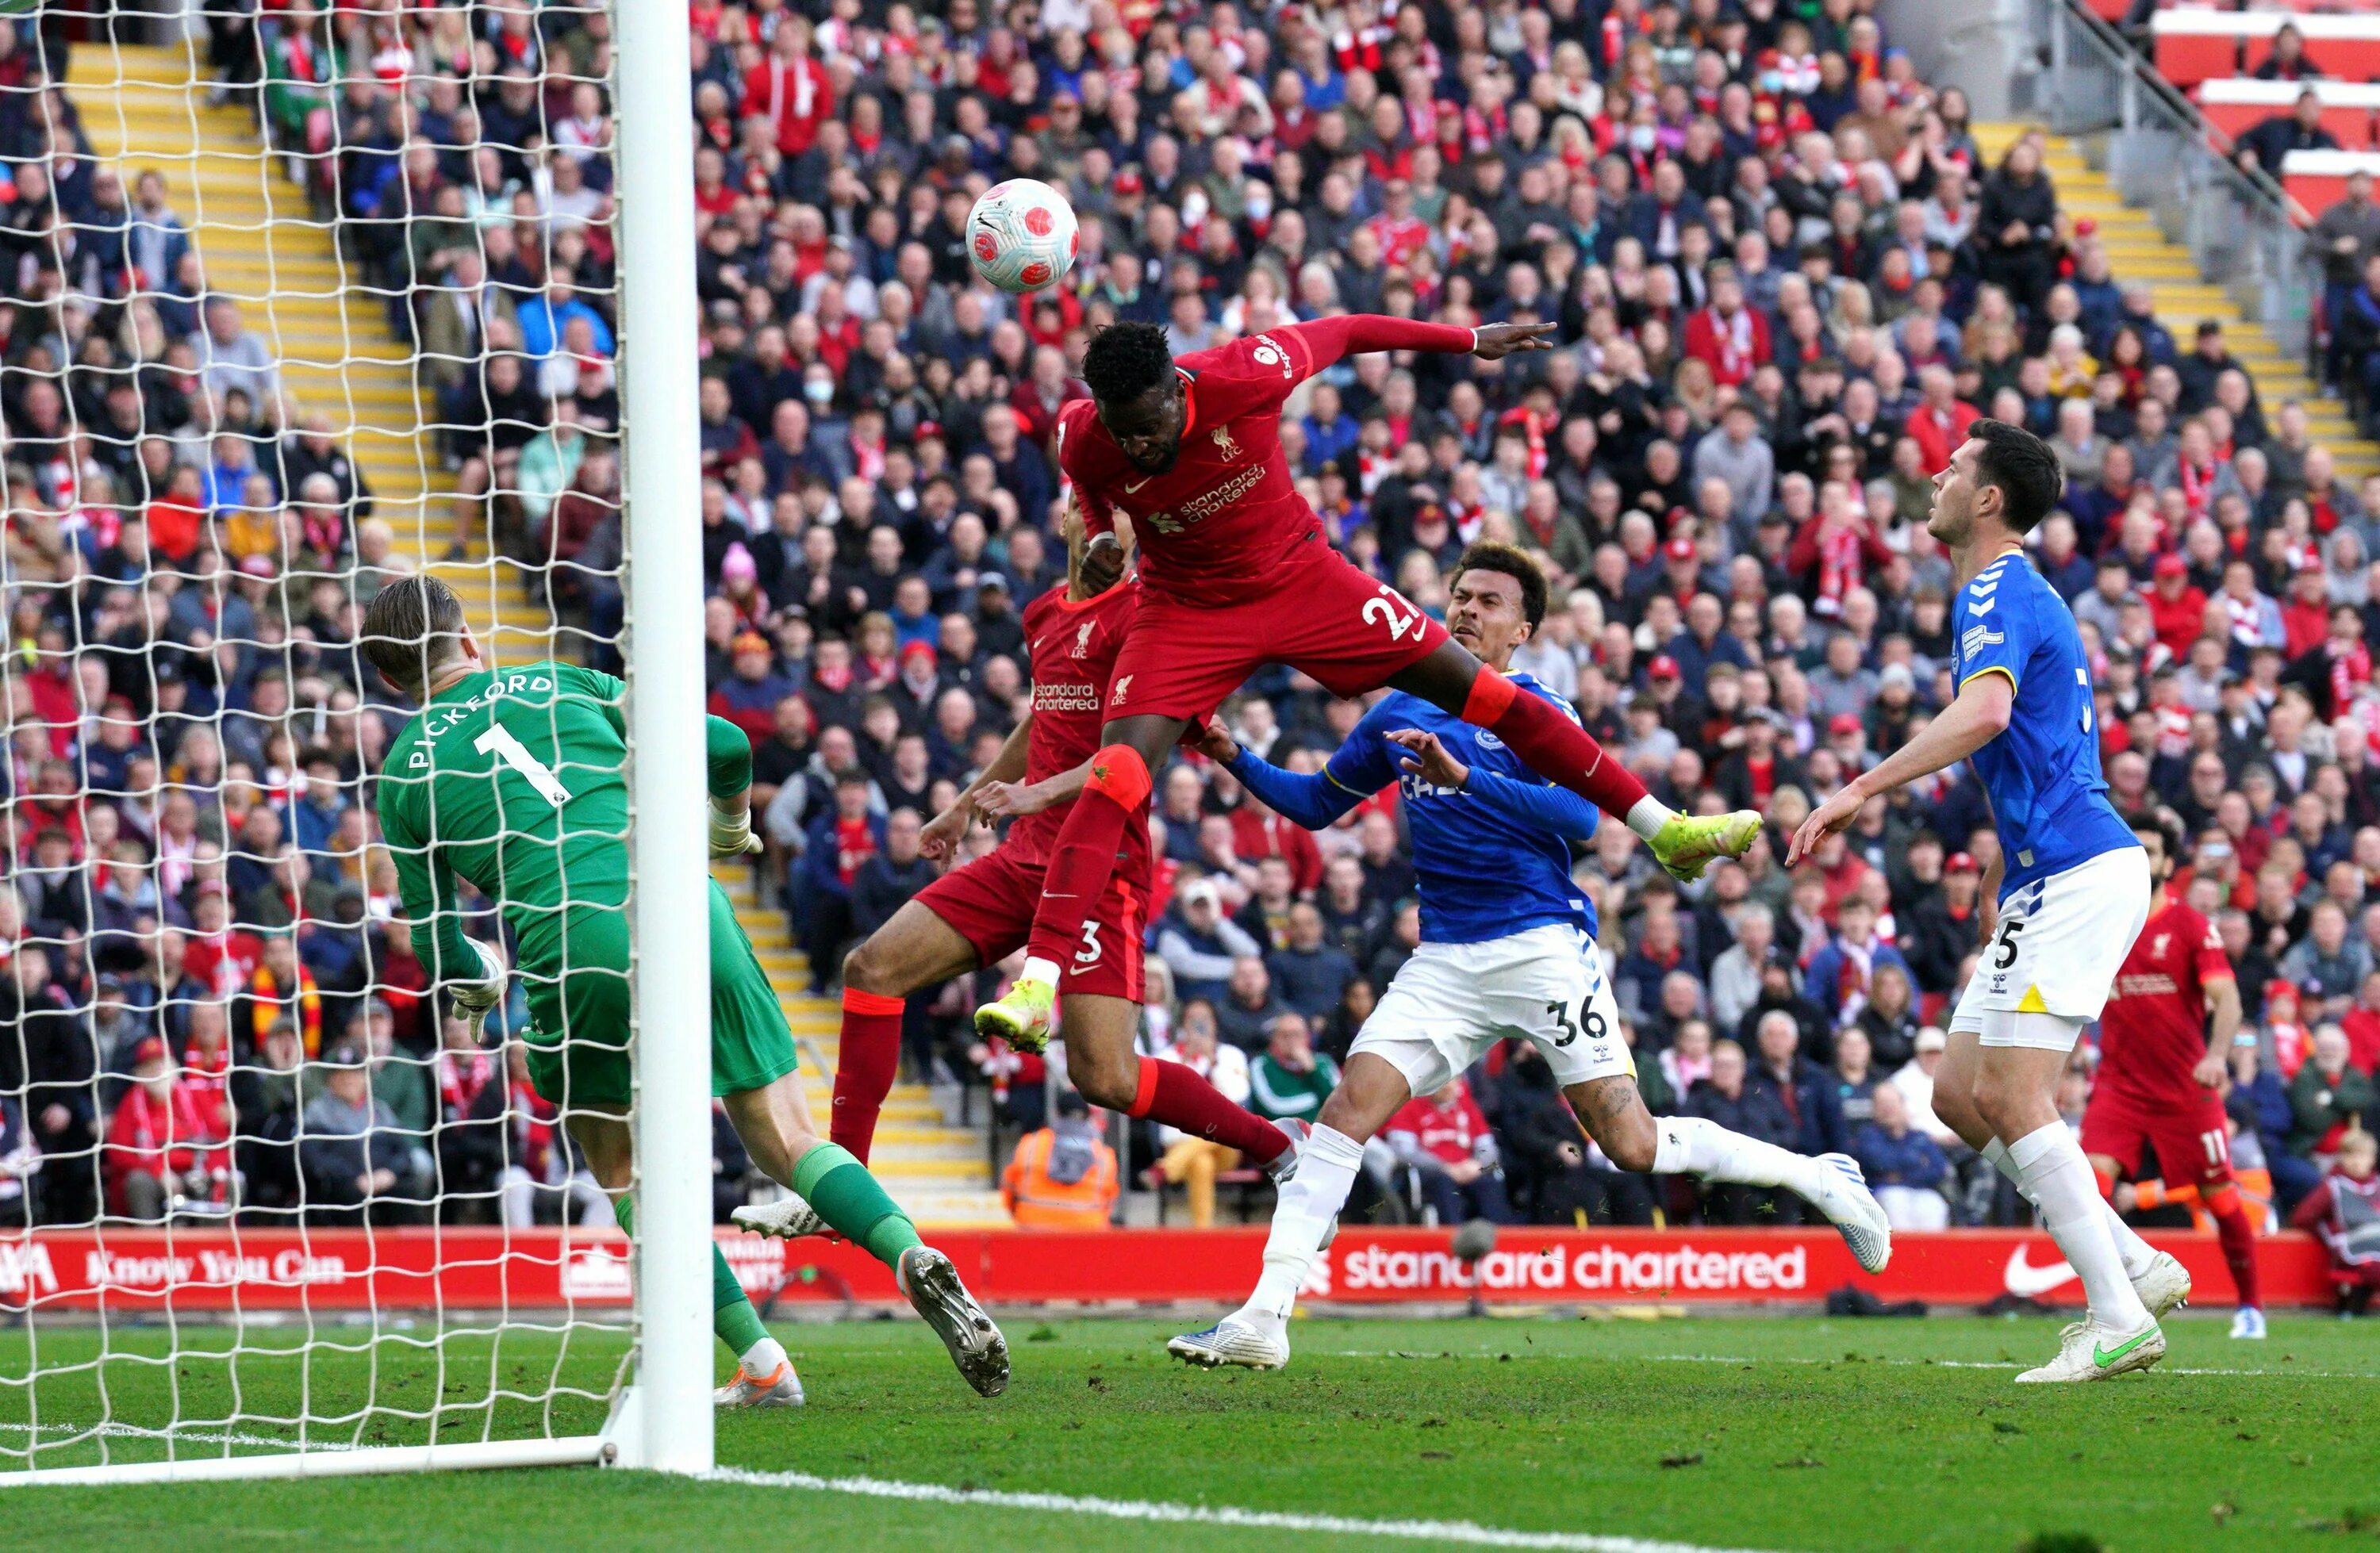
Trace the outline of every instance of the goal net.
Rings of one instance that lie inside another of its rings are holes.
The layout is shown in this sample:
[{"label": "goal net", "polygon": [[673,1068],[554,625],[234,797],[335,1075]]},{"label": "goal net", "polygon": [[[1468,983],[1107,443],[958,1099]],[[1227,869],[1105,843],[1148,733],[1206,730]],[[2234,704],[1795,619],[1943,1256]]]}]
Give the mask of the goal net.
[{"label": "goal net", "polygon": [[[0,389],[6,481],[0,922],[0,1483],[609,1459],[708,1466],[708,1108],[702,1025],[701,875],[698,584],[694,540],[637,545],[625,469],[693,491],[691,365],[669,364],[664,323],[647,376],[622,337],[693,295],[621,286],[632,241],[691,259],[685,27],[657,29],[646,86],[614,79],[628,46],[601,3],[320,9],[306,1],[89,12],[16,0],[0,16]],[[630,1071],[631,998],[565,996],[523,940],[584,911],[628,915],[636,962],[572,965],[571,974],[672,989],[673,1062],[621,1083],[636,1140],[640,1236],[634,1255],[569,1124]],[[374,667],[362,635],[372,599],[423,574],[451,588],[491,669],[449,696],[512,704],[474,745],[425,737],[411,690]],[[492,1010],[457,1002],[464,970],[419,946],[448,926],[521,968]],[[610,755],[574,736],[557,684],[612,698]],[[624,167],[614,126],[638,93],[673,111],[637,128],[658,154]],[[626,397],[658,428],[628,446]],[[662,229],[626,237],[623,210],[652,213]],[[675,1433],[671,1451],[643,1446],[655,1419]],[[655,1168],[674,1136],[691,1165]]]}]

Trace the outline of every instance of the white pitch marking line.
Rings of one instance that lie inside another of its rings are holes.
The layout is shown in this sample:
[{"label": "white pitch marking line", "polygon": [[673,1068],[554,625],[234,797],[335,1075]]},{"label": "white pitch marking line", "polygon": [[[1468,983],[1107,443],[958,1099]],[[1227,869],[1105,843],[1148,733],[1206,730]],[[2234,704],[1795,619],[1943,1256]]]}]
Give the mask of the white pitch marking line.
[{"label": "white pitch marking line", "polygon": [[[1475,1361],[1536,1360],[1554,1362],[1586,1359],[1618,1364],[1636,1362],[1753,1365],[1826,1365],[1850,1364],[1918,1367],[2010,1370],[2026,1368],[2022,1363],[1880,1357],[1842,1360],[1815,1356],[1773,1356],[1757,1358],[1747,1355],[1670,1353],[1431,1353],[1415,1350],[1338,1350],[1302,1348],[1298,1352],[1311,1357],[1398,1358],[1425,1363],[1448,1359]],[[2337,1372],[2293,1368],[2248,1368],[2158,1365],[2155,1374],[2270,1378],[2380,1379],[2372,1372]]]},{"label": "white pitch marking line", "polygon": [[314,1440],[301,1442],[294,1438],[256,1435],[242,1432],[148,1427],[112,1422],[91,1426],[66,1424],[30,1425],[17,1423],[0,1423],[0,1432],[35,1437],[61,1435],[164,1440],[184,1443],[267,1447],[312,1451],[345,1452],[358,1448],[346,1443]]},{"label": "white pitch marking line", "polygon": [[1671,1541],[1565,1532],[1533,1532],[1489,1527],[1469,1522],[1376,1520],[1312,1513],[1259,1511],[1239,1508],[968,1488],[864,1477],[830,1477],[796,1472],[759,1472],[729,1468],[708,1474],[709,1480],[747,1486],[774,1487],[967,1507],[986,1507],[1172,1524],[1198,1524],[1487,1547],[1552,1550],[1556,1553],[1756,1553],[1753,1550],[1716,1548]]}]

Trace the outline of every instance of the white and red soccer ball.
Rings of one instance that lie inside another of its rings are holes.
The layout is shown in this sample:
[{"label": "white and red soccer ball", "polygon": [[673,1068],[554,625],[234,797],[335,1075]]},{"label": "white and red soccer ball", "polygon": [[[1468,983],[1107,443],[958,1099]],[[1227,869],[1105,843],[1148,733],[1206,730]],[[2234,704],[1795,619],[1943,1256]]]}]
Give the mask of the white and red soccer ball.
[{"label": "white and red soccer ball", "polygon": [[1065,199],[1049,185],[1033,179],[1011,179],[993,186],[977,201],[969,214],[966,230],[971,260],[978,273],[1005,293],[1021,294],[1045,288],[1067,273],[1076,260],[1079,237],[1076,217]]}]

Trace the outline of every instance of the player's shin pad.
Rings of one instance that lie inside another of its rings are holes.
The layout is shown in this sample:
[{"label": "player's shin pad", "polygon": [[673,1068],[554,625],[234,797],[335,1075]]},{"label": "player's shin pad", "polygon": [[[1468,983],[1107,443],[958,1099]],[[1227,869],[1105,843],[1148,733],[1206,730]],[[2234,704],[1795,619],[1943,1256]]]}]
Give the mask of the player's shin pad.
[{"label": "player's shin pad", "polygon": [[1105,891],[1116,867],[1116,853],[1131,814],[1149,797],[1150,775],[1140,755],[1126,745],[1111,745],[1095,753],[1085,790],[1068,813],[1053,850],[1027,950],[1028,956],[1062,966],[1069,963],[1081,946],[1085,921]]},{"label": "player's shin pad", "polygon": [[1140,1058],[1139,1079],[1131,1116],[1148,1119],[1239,1151],[1252,1163],[1260,1166],[1272,1162],[1292,1146],[1282,1130],[1234,1103],[1186,1065],[1152,1057]]},{"label": "player's shin pad", "polygon": [[860,1163],[866,1165],[883,1103],[897,1075],[905,1001],[846,987],[843,996],[840,1037],[831,1110],[830,1140],[848,1149]]},{"label": "player's shin pad", "polygon": [[897,1267],[903,1252],[922,1243],[913,1224],[870,1173],[847,1150],[832,1143],[820,1143],[803,1155],[795,1167],[792,1187],[834,1231],[862,1246],[888,1266]]}]

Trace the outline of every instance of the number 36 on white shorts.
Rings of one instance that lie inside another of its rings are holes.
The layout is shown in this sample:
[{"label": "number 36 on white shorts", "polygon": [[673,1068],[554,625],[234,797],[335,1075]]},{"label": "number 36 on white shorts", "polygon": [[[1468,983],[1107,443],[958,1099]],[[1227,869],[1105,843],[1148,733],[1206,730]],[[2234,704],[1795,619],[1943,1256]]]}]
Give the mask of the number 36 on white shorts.
[{"label": "number 36 on white shorts", "polygon": [[1457,944],[1424,942],[1398,972],[1350,1049],[1381,1056],[1403,1074],[1415,1095],[1428,1094],[1461,1074],[1501,1039],[1526,1038],[1541,1051],[1561,1086],[1636,1071],[1628,1047],[1621,1035],[1619,1012],[1596,944],[1575,927],[1551,923],[1493,940]]}]

